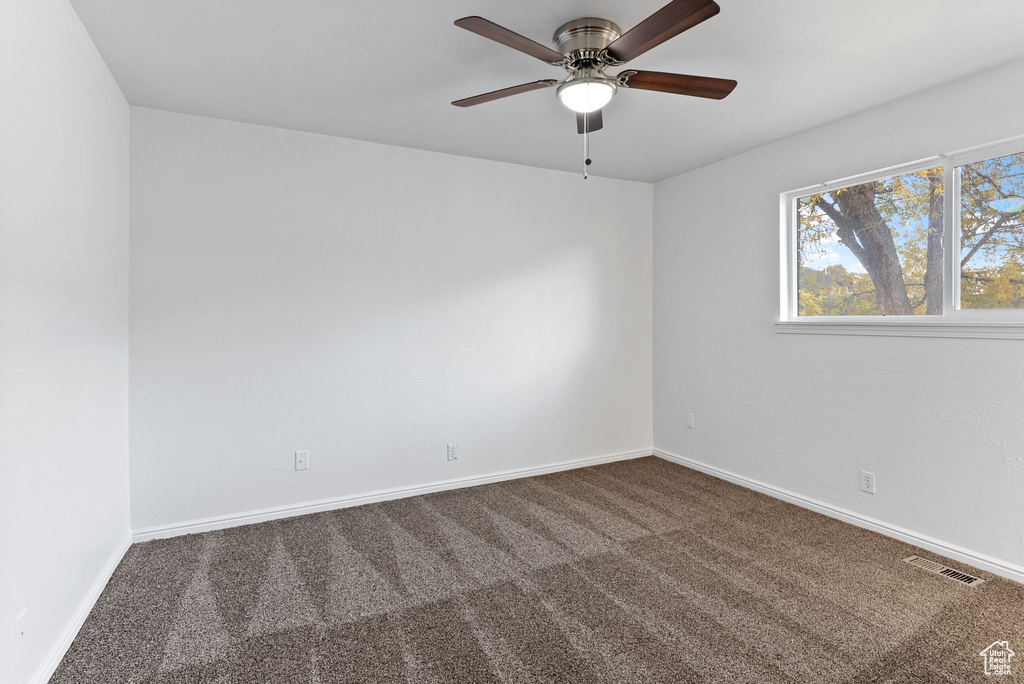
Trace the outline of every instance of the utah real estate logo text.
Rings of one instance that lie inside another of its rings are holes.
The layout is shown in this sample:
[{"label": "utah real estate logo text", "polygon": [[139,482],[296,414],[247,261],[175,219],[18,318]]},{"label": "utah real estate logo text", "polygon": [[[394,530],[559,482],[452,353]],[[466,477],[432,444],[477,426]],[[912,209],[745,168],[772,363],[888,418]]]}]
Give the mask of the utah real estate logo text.
[{"label": "utah real estate logo text", "polygon": [[1010,648],[1008,641],[996,641],[979,653],[985,660],[985,664],[984,675],[1011,675],[1011,660],[1015,654]]}]

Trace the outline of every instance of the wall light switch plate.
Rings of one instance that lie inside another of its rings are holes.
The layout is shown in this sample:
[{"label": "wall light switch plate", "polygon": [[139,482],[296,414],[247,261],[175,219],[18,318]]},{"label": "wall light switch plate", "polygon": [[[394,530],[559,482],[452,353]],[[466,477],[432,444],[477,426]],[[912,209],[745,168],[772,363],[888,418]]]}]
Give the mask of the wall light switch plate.
[{"label": "wall light switch plate", "polygon": [[295,452],[295,471],[307,470],[309,463],[309,451],[307,450]]}]

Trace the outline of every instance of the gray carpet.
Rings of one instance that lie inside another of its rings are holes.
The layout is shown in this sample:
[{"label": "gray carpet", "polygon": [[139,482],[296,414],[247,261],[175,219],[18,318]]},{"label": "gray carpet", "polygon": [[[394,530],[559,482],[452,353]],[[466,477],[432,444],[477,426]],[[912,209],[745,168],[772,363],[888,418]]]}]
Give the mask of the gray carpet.
[{"label": "gray carpet", "polygon": [[[1024,681],[1024,586],[948,561],[943,562],[990,580],[975,589],[900,562],[911,554],[943,560],[913,547],[652,457],[566,472],[135,545],[125,557],[51,681],[57,684],[168,683],[503,682],[937,682]],[[1007,640],[1021,655],[1011,677],[984,677],[981,651],[995,640]]]}]

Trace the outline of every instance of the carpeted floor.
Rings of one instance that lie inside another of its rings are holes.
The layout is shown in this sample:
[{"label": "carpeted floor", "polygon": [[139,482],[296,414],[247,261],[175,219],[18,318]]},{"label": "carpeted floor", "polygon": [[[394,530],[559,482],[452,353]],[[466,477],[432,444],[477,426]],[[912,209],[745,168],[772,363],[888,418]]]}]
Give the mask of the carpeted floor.
[{"label": "carpeted floor", "polygon": [[[60,684],[166,683],[505,682],[821,682],[1024,682],[1024,586],[948,561],[943,562],[990,580],[973,588],[901,563],[910,554],[943,560],[914,547],[819,515],[653,457],[136,545],[128,553],[51,681]],[[985,677],[980,652],[995,640],[1006,640],[1022,654],[1010,677]]]}]

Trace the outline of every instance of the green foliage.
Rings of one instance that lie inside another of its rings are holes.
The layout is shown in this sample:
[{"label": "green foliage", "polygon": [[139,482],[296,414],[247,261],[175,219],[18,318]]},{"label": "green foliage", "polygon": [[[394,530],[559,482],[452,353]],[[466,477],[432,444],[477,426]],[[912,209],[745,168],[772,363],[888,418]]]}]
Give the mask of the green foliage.
[{"label": "green foliage", "polygon": [[876,315],[880,313],[875,297],[874,287],[871,280],[867,275],[848,271],[844,266],[837,264],[818,270],[805,267],[800,268],[798,274],[799,316],[831,316]]}]

